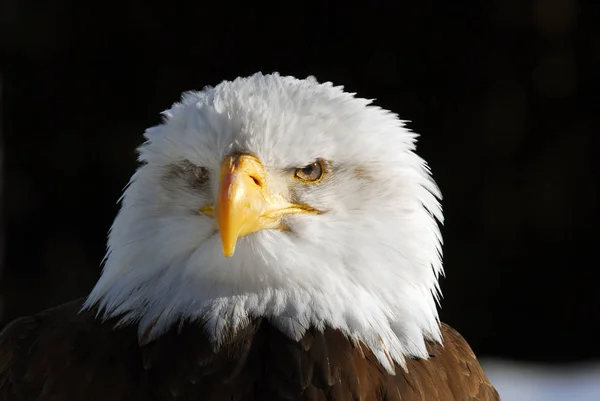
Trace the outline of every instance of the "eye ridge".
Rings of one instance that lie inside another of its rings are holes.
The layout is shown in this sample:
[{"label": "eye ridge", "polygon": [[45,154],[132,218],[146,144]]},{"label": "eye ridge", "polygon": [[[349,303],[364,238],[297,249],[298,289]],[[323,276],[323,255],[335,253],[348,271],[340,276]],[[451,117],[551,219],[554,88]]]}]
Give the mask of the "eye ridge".
[{"label": "eye ridge", "polygon": [[318,160],[317,161],[302,167],[296,169],[293,177],[305,183],[309,183],[313,184],[321,181],[324,175],[325,169],[322,161]]}]

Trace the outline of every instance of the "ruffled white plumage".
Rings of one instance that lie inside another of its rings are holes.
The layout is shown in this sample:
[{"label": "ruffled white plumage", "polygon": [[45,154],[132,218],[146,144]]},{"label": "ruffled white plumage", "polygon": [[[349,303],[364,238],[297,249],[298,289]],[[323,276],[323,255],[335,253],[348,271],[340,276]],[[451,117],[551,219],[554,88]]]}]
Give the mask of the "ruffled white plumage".
[{"label": "ruffled white plumage", "polygon": [[[439,295],[437,278],[443,271],[441,257],[441,236],[437,222],[443,219],[438,199],[440,195],[424,161],[414,152],[416,135],[406,129],[398,117],[327,83],[319,85],[313,77],[302,81],[291,77],[257,74],[186,95],[166,113],[164,123],[146,131],[147,142],[140,148],[140,166],[123,195],[122,206],[109,235],[108,252],[102,276],[88,298],[85,307],[97,306],[104,317],[124,315],[123,322],[135,322],[144,338],[151,340],[181,321],[202,320],[217,345],[223,336],[257,316],[266,316],[292,338],[299,339],[309,326],[340,328],[351,340],[365,343],[388,370],[393,371],[392,360],[402,365],[406,356],[428,357],[424,339],[440,341],[436,300]],[[224,258],[214,220],[195,211],[216,198],[219,166],[224,156],[235,150],[256,154],[268,170],[270,186],[326,213],[314,216],[289,216],[286,221],[292,232],[265,230],[240,239],[233,258]],[[203,191],[191,191],[165,181],[165,168],[184,159],[211,170],[210,186]],[[329,160],[333,166],[331,179],[314,186],[291,187],[287,170],[308,164],[318,158]]]}]

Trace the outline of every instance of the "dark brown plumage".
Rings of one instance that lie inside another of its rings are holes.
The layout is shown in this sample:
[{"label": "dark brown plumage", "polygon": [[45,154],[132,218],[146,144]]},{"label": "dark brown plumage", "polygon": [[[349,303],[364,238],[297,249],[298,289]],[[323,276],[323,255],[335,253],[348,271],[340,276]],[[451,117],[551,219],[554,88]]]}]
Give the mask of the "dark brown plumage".
[{"label": "dark brown plumage", "polygon": [[115,321],[100,322],[90,311],[79,312],[83,300],[77,300],[31,317],[21,318],[8,325],[0,335],[0,401],[42,400],[46,401],[87,400],[113,401],[160,400],[336,400],[390,401],[445,400],[499,400],[499,396],[486,377],[470,347],[458,333],[447,325],[441,325],[445,345],[429,344],[431,358],[427,360],[409,359],[406,372],[397,366],[396,376],[387,374],[366,347],[356,348],[336,330],[328,329],[323,333],[311,329],[300,342],[291,340],[263,319],[257,319],[214,353],[200,325],[188,324],[178,330],[174,328],[159,339],[144,346],[139,346],[136,328],[132,326],[114,329]]}]

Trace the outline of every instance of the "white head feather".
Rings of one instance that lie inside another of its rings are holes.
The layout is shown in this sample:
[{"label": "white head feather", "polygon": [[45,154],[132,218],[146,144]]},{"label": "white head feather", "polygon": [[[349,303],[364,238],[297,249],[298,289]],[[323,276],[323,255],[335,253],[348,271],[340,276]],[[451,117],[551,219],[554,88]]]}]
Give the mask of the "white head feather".
[{"label": "white head feather", "polygon": [[[320,84],[312,77],[304,80],[260,73],[187,94],[165,114],[164,123],[145,131],[146,143],[139,148],[141,165],[122,197],[122,206],[109,235],[107,259],[101,276],[84,307],[98,306],[103,317],[124,316],[122,323],[138,322],[140,334],[151,340],[182,320],[202,320],[216,346],[228,330],[237,329],[254,317],[265,316],[291,337],[298,340],[310,326],[335,328],[369,347],[388,370],[393,371],[392,360],[404,366],[406,356],[428,357],[424,339],[441,341],[436,306],[439,295],[437,278],[443,271],[441,259],[441,235],[436,221],[443,221],[438,190],[424,161],[414,153],[417,135],[407,130],[397,116],[328,83]],[[317,215],[289,215],[285,220],[291,231],[263,230],[239,239],[234,257],[225,258],[214,219],[198,213],[200,206],[213,202],[217,195],[219,167],[224,157],[233,151],[252,153],[261,160],[274,187],[325,213]],[[302,167],[320,158],[331,162],[330,178],[316,185],[303,185],[292,179],[290,168]],[[210,175],[207,185],[195,185],[184,163],[206,167]]]}]

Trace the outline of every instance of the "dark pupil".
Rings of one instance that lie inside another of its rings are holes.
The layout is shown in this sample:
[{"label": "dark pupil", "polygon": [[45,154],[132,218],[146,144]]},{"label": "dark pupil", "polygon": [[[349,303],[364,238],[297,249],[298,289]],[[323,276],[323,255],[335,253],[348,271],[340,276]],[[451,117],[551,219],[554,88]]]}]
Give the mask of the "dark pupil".
[{"label": "dark pupil", "polygon": [[313,174],[315,167],[315,165],[313,164],[308,166],[307,166],[302,169],[302,173],[307,176],[311,176]]}]

